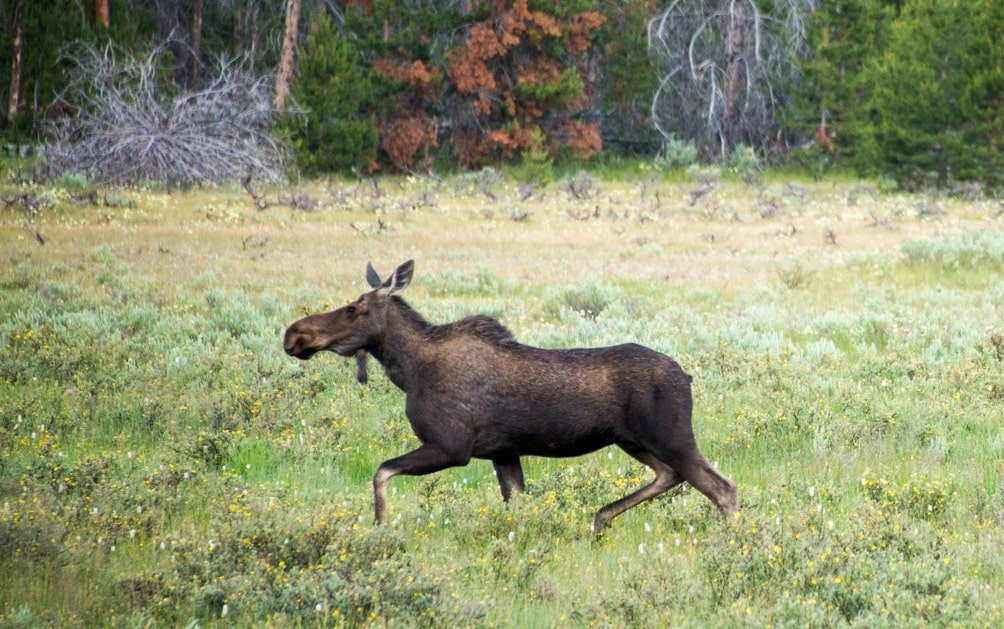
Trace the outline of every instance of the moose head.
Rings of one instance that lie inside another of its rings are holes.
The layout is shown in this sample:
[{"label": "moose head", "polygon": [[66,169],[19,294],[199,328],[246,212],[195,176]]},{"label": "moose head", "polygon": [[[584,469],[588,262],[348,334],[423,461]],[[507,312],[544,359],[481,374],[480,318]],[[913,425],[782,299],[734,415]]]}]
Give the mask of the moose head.
[{"label": "moose head", "polygon": [[355,355],[359,364],[358,378],[362,383],[366,381],[365,358],[365,348],[380,340],[387,326],[387,314],[392,296],[409,285],[414,269],[414,260],[409,260],[398,267],[387,279],[382,281],[371,264],[367,263],[366,278],[373,290],[363,294],[353,302],[330,312],[306,316],[290,325],[285,334],[283,348],[288,355],[304,360],[321,351],[331,351],[343,356]]}]

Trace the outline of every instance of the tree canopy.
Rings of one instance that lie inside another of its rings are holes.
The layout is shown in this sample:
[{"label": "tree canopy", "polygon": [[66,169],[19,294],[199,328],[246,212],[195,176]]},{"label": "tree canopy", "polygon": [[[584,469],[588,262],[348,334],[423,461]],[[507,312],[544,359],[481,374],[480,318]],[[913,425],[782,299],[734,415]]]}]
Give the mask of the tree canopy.
[{"label": "tree canopy", "polygon": [[[695,150],[705,161],[724,162],[741,147],[774,164],[813,154],[862,174],[888,176],[909,187],[976,181],[992,190],[1002,186],[1000,137],[1004,126],[1004,6],[994,0],[682,0],[657,4],[648,0],[575,0],[556,4],[539,0],[432,0],[424,3],[383,0],[304,0],[296,4],[299,19],[290,23],[285,0],[185,0],[171,4],[150,0],[96,0],[92,2],[2,0],[0,18],[10,36],[0,51],[0,80],[8,107],[2,134],[12,142],[51,142],[53,129],[67,129],[66,119],[90,115],[97,101],[80,98],[83,45],[98,51],[111,42],[122,62],[136,62],[159,50],[158,79],[164,100],[211,90],[220,64],[235,63],[257,77],[275,76],[281,57],[294,60],[288,110],[271,114],[273,133],[285,143],[303,174],[516,164],[532,152],[536,159],[585,160],[602,152],[641,155]],[[285,26],[293,25],[293,55],[281,55]]]}]

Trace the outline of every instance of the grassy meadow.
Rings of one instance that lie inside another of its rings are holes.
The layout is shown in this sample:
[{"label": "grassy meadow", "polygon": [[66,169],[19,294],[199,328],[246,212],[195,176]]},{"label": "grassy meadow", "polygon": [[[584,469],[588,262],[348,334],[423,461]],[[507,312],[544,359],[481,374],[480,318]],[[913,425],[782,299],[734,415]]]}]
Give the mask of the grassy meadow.
[{"label": "grassy meadow", "polygon": [[[474,177],[309,183],[301,190],[317,207],[300,211],[278,203],[259,211],[240,187],[176,192],[127,189],[84,194],[65,188],[31,188],[46,201],[30,213],[9,207],[0,220],[0,626],[682,626],[1003,626],[1004,618],[1004,219],[998,202],[881,193],[860,182],[771,180],[754,187],[726,179],[699,195],[697,182],[641,176],[556,184],[523,201],[515,183]],[[624,514],[600,540],[589,531],[595,510],[649,482],[648,470],[614,447],[575,459],[524,459],[528,492],[504,506],[489,462],[389,483],[389,526],[373,525],[371,479],[378,463],[415,447],[402,398],[371,359],[369,384],[356,383],[354,362],[328,353],[302,363],[282,354],[282,332],[297,317],[341,305],[364,291],[367,259],[383,274],[412,257],[416,275],[403,297],[430,321],[443,323],[477,311],[497,317],[524,343],[548,347],[599,346],[634,341],[670,354],[694,377],[695,429],[700,447],[740,488],[741,512],[725,523],[702,495],[684,486]]]}]

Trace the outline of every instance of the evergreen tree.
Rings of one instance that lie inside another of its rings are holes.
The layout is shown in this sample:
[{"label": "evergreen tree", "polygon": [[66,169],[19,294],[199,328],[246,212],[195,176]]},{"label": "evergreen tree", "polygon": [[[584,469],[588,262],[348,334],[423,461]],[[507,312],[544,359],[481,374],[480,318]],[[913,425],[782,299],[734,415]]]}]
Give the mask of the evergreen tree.
[{"label": "evergreen tree", "polygon": [[375,94],[375,112],[379,122],[381,155],[401,169],[412,169],[428,162],[444,134],[462,166],[471,167],[517,159],[531,144],[535,130],[545,138],[544,150],[587,157],[601,148],[593,75],[594,41],[604,18],[595,8],[597,0],[577,0],[559,3],[531,0],[432,2],[411,6],[389,0],[346,3],[345,28],[371,70]]},{"label": "evergreen tree", "polygon": [[[44,131],[44,120],[68,114],[58,103],[59,96],[75,78],[76,66],[71,51],[76,43],[103,45],[111,42],[120,50],[131,52],[144,51],[165,43],[165,34],[176,35],[174,17],[188,10],[187,2],[171,4],[131,0],[109,0],[105,3],[70,0],[28,0],[20,3],[23,7],[23,50],[18,95],[18,112],[13,126],[1,130],[5,136],[14,139],[39,139]],[[206,3],[202,49],[211,54],[222,50],[216,34],[230,19],[225,3]],[[0,40],[0,90],[7,99],[11,78],[13,46],[10,41]],[[14,10],[18,3],[11,0],[3,0],[0,4],[0,24],[13,35]],[[108,9],[108,27],[103,26],[104,8]]]},{"label": "evergreen tree", "polygon": [[[94,38],[94,30],[74,4],[66,0],[52,0],[51,5],[35,2],[4,2],[0,7],[0,16],[11,37],[0,40],[0,90],[7,99],[10,86],[16,86],[17,114],[12,122],[5,130],[8,137],[21,139],[38,137],[40,129],[40,118],[66,84],[60,52],[61,48],[78,39],[88,40]],[[21,38],[23,43],[18,77],[11,77],[14,35],[13,22],[19,8],[22,29]]]},{"label": "evergreen tree", "polygon": [[601,52],[595,58],[598,77],[597,82],[601,104],[601,133],[605,151],[611,149],[627,154],[655,154],[662,143],[662,138],[653,128],[650,120],[652,99],[658,86],[656,72],[648,60],[647,22],[651,16],[652,3],[648,0],[599,0],[596,5],[605,18],[597,37]]},{"label": "evergreen tree", "polygon": [[797,94],[795,106],[788,116],[787,125],[798,136],[816,139],[816,151],[834,152],[837,158],[851,157],[861,140],[850,118],[852,113],[862,106],[867,92],[864,70],[884,49],[895,12],[887,0],[824,0],[811,15],[809,31],[811,54],[802,64],[802,82]]},{"label": "evergreen tree", "polygon": [[476,3],[436,2],[418,3],[402,3],[397,0],[366,0],[346,3],[344,28],[371,71],[374,111],[378,126],[381,151],[380,158],[403,170],[426,169],[436,155],[440,132],[443,113],[444,71],[446,52],[473,13],[480,10]]},{"label": "evergreen tree", "polygon": [[520,182],[532,183],[542,187],[551,183],[554,179],[553,158],[548,152],[543,135],[538,128],[532,132],[529,146],[522,151],[520,163],[512,167],[509,172]]},{"label": "evergreen tree", "polygon": [[1001,107],[1004,93],[1004,46],[1001,42],[1002,8],[997,0],[961,0],[949,4],[935,0],[915,0],[904,7],[901,15],[893,24],[886,54],[873,62],[863,76],[871,88],[864,105],[855,112],[852,121],[861,137],[857,160],[863,170],[891,175],[908,189],[932,183],[943,187],[957,181],[978,180],[998,189],[1002,183],[1002,161],[1000,141],[1004,111]]},{"label": "evergreen tree", "polygon": [[966,84],[966,100],[971,103],[971,115],[974,121],[977,148],[980,153],[977,177],[996,190],[1004,186],[1004,95],[1004,4],[996,0],[983,0],[974,7],[974,27],[970,33],[969,59],[966,71],[970,76]]},{"label": "evergreen tree", "polygon": [[290,92],[296,107],[304,111],[286,117],[280,125],[292,142],[298,166],[307,174],[326,172],[347,172],[368,166],[375,160],[378,136],[375,122],[369,114],[373,106],[370,101],[371,81],[359,55],[346,38],[341,35],[326,13],[321,13],[315,18],[297,63],[298,72],[291,86]]}]

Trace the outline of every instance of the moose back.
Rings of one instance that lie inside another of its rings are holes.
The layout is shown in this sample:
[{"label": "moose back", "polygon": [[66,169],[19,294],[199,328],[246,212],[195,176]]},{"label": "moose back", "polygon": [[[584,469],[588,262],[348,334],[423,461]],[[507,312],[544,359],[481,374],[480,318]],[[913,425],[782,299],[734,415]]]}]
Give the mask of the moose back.
[{"label": "moose back", "polygon": [[421,444],[417,449],[381,463],[373,479],[376,521],[385,520],[386,482],[397,474],[422,475],[466,464],[474,457],[493,462],[504,500],[525,488],[520,456],[565,457],[583,455],[613,443],[654,471],[654,481],[629,495],[602,507],[595,516],[594,529],[601,532],[619,514],[685,481],[710,499],[724,516],[732,516],[739,506],[735,485],[711,466],[699,450],[692,429],[691,379],[673,359],[635,343],[595,349],[542,349],[519,344],[499,322],[481,314],[443,325],[431,325],[396,294],[411,282],[415,263],[408,260],[383,281],[369,264],[366,278],[373,289],[346,306],[324,314],[310,315],[291,324],[283,337],[286,354],[306,360],[321,350],[358,358],[363,379],[365,352],[381,363],[391,381],[406,393],[406,415]]}]

